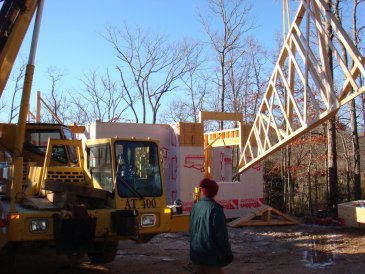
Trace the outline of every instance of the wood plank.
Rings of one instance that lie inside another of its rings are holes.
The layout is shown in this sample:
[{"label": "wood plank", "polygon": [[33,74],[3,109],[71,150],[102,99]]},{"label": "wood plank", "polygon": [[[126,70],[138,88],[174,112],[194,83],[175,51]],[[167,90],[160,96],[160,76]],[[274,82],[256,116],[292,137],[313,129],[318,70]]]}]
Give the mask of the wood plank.
[{"label": "wood plank", "polygon": [[245,222],[245,226],[267,226],[284,225],[293,225],[293,223],[288,221],[282,220],[272,220],[269,222],[268,222],[261,220],[251,220],[246,223]]},{"label": "wood plank", "polygon": [[270,206],[266,205],[262,205],[260,208],[252,210],[247,215],[232,221],[226,224],[231,227],[252,226],[278,225],[289,225],[298,224],[298,221],[286,214],[285,214],[278,210]]},{"label": "wood plank", "polygon": [[260,206],[262,207],[256,209],[252,209],[247,215],[239,218],[228,223],[229,226],[235,227],[239,227],[241,224],[246,222],[256,217],[257,216],[262,214],[269,206],[265,205]]},{"label": "wood plank", "polygon": [[242,122],[243,120],[243,113],[239,113],[235,112],[234,113],[224,112],[214,112],[200,111],[199,114],[199,123],[204,123],[202,122],[211,120],[218,121],[222,120],[227,121],[237,121]]}]

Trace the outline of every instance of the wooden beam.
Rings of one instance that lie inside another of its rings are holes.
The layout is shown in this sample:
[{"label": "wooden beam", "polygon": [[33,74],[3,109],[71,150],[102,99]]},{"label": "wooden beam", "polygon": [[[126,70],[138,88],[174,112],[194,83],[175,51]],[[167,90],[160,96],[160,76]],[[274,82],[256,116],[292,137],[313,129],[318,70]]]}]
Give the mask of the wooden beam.
[{"label": "wooden beam", "polygon": [[243,115],[242,113],[238,113],[218,112],[214,112],[200,111],[199,114],[199,123],[204,123],[202,122],[211,120],[218,121],[235,121],[242,122],[243,120]]}]

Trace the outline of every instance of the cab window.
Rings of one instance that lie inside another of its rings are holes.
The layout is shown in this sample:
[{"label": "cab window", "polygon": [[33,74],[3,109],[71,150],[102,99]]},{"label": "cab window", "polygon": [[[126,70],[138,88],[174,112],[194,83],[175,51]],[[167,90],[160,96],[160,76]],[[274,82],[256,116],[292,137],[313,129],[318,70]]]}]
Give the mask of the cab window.
[{"label": "cab window", "polygon": [[[45,130],[41,131],[37,130],[27,130],[26,132],[24,144],[24,148],[29,151],[42,155],[45,155],[47,148],[48,138],[57,139],[62,139],[60,131],[56,130]],[[62,163],[67,163],[67,157],[66,152],[64,146],[54,146],[52,152],[52,159],[58,161]]]},{"label": "cab window", "polygon": [[87,152],[87,165],[92,178],[96,180],[101,187],[103,189],[109,192],[112,192],[114,188],[112,178],[111,150],[109,144],[104,144],[95,146],[88,147]]}]

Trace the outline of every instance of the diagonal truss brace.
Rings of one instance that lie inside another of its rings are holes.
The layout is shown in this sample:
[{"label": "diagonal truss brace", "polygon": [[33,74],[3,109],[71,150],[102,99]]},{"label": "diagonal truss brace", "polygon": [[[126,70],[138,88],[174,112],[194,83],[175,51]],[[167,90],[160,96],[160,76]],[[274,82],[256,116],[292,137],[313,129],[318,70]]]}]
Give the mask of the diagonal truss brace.
[{"label": "diagonal truss brace", "polygon": [[[246,142],[243,147],[239,167],[239,173],[243,172],[287,144],[331,118],[338,112],[339,108],[365,91],[365,86],[360,85],[360,77],[365,78],[365,59],[336,18],[328,9],[324,0],[303,0],[300,4],[296,15],[278,59],[250,133]],[[352,68],[348,69],[339,50],[341,43],[346,49]],[[333,57],[333,65],[336,69],[332,76],[330,68],[330,61],[327,55],[327,48],[332,49]],[[333,40],[326,33],[326,22],[333,28]]]}]

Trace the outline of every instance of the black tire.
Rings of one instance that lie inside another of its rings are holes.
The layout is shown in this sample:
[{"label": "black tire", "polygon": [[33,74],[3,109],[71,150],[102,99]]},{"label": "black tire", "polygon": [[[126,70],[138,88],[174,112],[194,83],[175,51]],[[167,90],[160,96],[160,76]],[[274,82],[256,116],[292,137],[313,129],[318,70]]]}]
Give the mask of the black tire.
[{"label": "black tire", "polygon": [[95,251],[91,252],[88,253],[88,256],[92,264],[105,264],[113,261],[117,253],[118,247],[118,241],[107,241],[105,242],[96,242],[95,245]]}]

